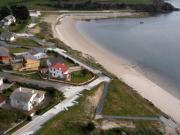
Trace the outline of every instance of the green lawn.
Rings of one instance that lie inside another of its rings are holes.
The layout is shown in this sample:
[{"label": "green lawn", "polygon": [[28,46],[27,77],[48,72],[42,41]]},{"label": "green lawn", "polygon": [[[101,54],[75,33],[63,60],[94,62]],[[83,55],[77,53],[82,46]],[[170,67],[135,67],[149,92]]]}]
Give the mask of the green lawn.
[{"label": "green lawn", "polygon": [[26,26],[30,23],[30,19],[27,19],[27,20],[20,23],[18,21],[15,25],[11,25],[10,27],[10,31],[15,32],[23,32],[21,31],[25,30]]},{"label": "green lawn", "polygon": [[9,50],[11,54],[16,53],[20,53],[28,51],[28,49],[19,47],[15,48],[9,48]]},{"label": "green lawn", "polygon": [[90,72],[84,69],[83,70],[77,71],[71,73],[71,82],[76,83],[83,83],[93,78],[94,77],[93,73]]},{"label": "green lawn", "polygon": [[4,131],[11,127],[13,123],[20,122],[20,120],[25,119],[25,116],[21,113],[16,111],[4,110],[0,108],[0,130],[3,130]]},{"label": "green lawn", "polygon": [[108,94],[106,98],[103,110],[103,114],[106,115],[126,116],[157,116],[161,114],[162,116],[162,113],[149,102],[143,98],[133,90],[125,84],[120,81],[116,79],[110,83],[108,90]]},{"label": "green lawn", "polygon": [[24,46],[22,47],[39,47],[40,45],[34,41],[26,38],[18,38],[13,42],[12,43],[12,44]]},{"label": "green lawn", "polygon": [[42,80],[38,73],[37,72],[35,73],[26,75],[22,75],[25,77],[36,80]]}]

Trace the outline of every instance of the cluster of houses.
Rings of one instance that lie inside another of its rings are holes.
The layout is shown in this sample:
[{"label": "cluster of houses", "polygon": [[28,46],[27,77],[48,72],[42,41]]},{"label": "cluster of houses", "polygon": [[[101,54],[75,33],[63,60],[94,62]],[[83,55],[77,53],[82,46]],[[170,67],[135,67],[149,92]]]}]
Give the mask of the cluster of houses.
[{"label": "cluster of houses", "polygon": [[[14,71],[22,72],[23,71],[38,71],[43,74],[47,73],[49,77],[57,79],[61,79],[63,80],[70,81],[71,78],[69,68],[67,65],[60,61],[54,62],[52,62],[48,60],[48,56],[46,53],[46,49],[42,48],[33,48],[26,52],[20,53],[16,53],[12,55],[9,54],[9,52],[8,48],[2,47],[0,47],[0,64],[3,64],[10,65],[11,69]],[[47,67],[45,67],[45,69],[41,67],[41,62],[42,60],[46,60],[48,62],[46,62]]]},{"label": "cluster of houses", "polygon": [[[15,89],[14,89],[9,98],[10,102],[9,102],[11,107],[21,111],[30,116],[33,116],[35,113],[37,109],[36,110],[37,106],[39,106],[44,101],[45,97],[45,92],[43,91],[32,89],[23,87],[19,87]],[[0,96],[0,107],[1,107],[6,104],[6,98],[5,98],[2,96]],[[0,85],[3,85],[3,78],[0,78],[0,83],[1,83]]]},{"label": "cluster of houses", "polygon": [[3,19],[0,21],[0,27],[5,28],[5,31],[1,33],[0,38],[0,40],[4,41],[8,41],[9,42],[15,40],[15,34],[14,33],[9,31],[10,30],[7,30],[9,26],[15,23],[16,23],[16,19],[13,15],[9,15],[7,16]]}]

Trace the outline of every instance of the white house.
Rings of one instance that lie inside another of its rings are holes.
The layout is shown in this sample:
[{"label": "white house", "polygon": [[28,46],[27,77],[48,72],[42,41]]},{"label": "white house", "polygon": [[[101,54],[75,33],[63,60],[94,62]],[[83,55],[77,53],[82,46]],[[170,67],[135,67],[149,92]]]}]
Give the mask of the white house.
[{"label": "white house", "polygon": [[0,86],[4,85],[3,84],[3,78],[0,77]]},{"label": "white house", "polygon": [[30,14],[31,17],[39,17],[41,14],[41,12],[39,11],[31,11]]},{"label": "white house", "polygon": [[3,85],[3,78],[0,77],[0,93],[2,93],[4,88]]},{"label": "white house", "polygon": [[64,79],[69,81],[70,79],[70,74],[68,66],[67,66],[63,63],[55,63],[57,64],[53,64],[49,67],[49,71],[50,75],[54,78],[57,78]]},{"label": "white house", "polygon": [[1,23],[3,26],[9,26],[14,23],[16,22],[16,18],[12,15],[10,15],[6,16],[3,20],[2,18]]},{"label": "white house", "polygon": [[20,88],[15,89],[11,95],[10,98],[10,102],[11,106],[17,109],[25,111],[31,111],[34,107],[38,105],[43,101],[45,97],[45,93],[44,91],[40,91],[32,89],[22,87],[18,87]]},{"label": "white house", "polygon": [[8,41],[8,42],[16,40],[15,39],[15,34],[11,32],[5,31],[7,32],[2,32],[0,36],[0,40],[4,41]]}]

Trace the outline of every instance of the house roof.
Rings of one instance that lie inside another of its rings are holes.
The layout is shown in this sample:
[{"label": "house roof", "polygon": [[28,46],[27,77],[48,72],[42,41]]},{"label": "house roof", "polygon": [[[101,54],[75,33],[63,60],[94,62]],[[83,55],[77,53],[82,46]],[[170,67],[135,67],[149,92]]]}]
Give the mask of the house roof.
[{"label": "house roof", "polygon": [[64,72],[68,71],[68,66],[63,63],[55,63],[57,64],[52,64],[51,67],[59,69],[64,73]]},{"label": "house roof", "polygon": [[37,47],[35,47],[31,49],[30,52],[31,53],[45,53],[45,49],[43,48]]},{"label": "house roof", "polygon": [[34,94],[39,95],[45,94],[45,92],[44,91],[40,91],[28,88],[20,87],[16,89],[15,89],[11,95],[10,97],[17,100],[18,101],[28,103],[31,98]]},{"label": "house roof", "polygon": [[9,15],[7,16],[3,19],[7,19],[7,20],[11,19],[15,19],[16,18],[12,15]]},{"label": "house roof", "polygon": [[51,64],[52,65],[58,63],[64,63],[64,59],[62,57],[58,56],[59,57],[49,57],[48,59]]},{"label": "house roof", "polygon": [[2,32],[0,36],[3,38],[8,38],[9,39],[14,36],[14,33],[10,32],[9,32],[5,31],[7,32]]},{"label": "house roof", "polygon": [[27,53],[24,55],[23,56],[25,60],[29,59],[33,60],[38,61],[32,54],[28,52],[29,53]]},{"label": "house roof", "polygon": [[0,96],[0,103],[4,102],[6,99],[5,97]]},{"label": "house roof", "polygon": [[0,48],[0,56],[9,56],[9,50],[7,48],[1,47]]}]

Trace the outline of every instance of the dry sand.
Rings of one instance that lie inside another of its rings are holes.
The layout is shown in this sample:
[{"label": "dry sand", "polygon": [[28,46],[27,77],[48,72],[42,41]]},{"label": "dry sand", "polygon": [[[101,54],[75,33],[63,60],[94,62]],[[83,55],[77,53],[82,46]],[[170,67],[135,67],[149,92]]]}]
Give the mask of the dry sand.
[{"label": "dry sand", "polygon": [[[84,16],[78,16],[78,13],[76,14],[65,16],[60,16],[59,18],[60,22],[56,25],[53,26],[53,30],[54,34],[55,37],[60,39],[61,40],[73,49],[78,50],[89,55],[93,57],[102,65],[109,71],[116,75],[118,77],[130,86],[146,99],[150,101],[157,107],[164,112],[173,118],[176,122],[180,123],[180,100],[176,98],[160,87],[145,77],[140,73],[126,63],[126,61],[121,58],[114,55],[107,50],[103,48],[98,47],[98,45],[83,35],[80,34],[75,27],[75,22],[76,24],[77,19],[84,19]],[[126,13],[122,13],[121,15],[123,15],[127,16],[131,14]],[[90,18],[91,20],[91,17],[87,17],[85,18]]]}]

